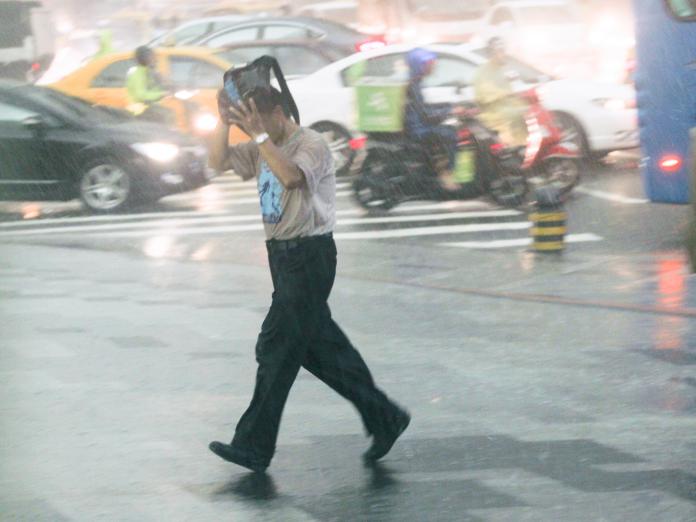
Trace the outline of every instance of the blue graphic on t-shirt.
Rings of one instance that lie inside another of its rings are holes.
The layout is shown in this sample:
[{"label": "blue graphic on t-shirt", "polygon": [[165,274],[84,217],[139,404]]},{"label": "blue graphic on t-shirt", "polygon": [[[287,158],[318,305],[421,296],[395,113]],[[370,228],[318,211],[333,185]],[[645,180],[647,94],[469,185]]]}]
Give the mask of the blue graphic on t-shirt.
[{"label": "blue graphic on t-shirt", "polygon": [[284,191],[284,187],[275,176],[266,162],[262,161],[260,167],[260,174],[258,180],[258,189],[259,193],[261,210],[264,223],[272,224],[276,224],[280,222],[283,216],[282,197]]}]

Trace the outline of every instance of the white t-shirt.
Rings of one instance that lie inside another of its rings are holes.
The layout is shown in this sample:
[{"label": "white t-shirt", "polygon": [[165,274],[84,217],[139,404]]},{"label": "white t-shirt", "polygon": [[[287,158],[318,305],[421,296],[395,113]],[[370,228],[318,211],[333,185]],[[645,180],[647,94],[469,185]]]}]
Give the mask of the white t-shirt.
[{"label": "white t-shirt", "polygon": [[299,189],[287,190],[272,172],[260,153],[257,145],[253,142],[236,145],[229,148],[228,165],[245,180],[256,178],[266,238],[283,240],[325,234],[333,231],[336,221],[335,203],[336,197],[336,180],[332,154],[325,141],[320,134],[310,129],[299,128],[280,148],[297,166],[305,174],[306,182]]}]

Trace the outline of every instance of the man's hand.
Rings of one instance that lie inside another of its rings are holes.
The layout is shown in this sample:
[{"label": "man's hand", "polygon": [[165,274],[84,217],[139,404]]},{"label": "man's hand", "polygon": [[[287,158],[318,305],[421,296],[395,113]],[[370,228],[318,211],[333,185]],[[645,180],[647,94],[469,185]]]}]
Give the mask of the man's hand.
[{"label": "man's hand", "polygon": [[228,108],[231,115],[230,121],[244,130],[248,134],[253,137],[266,133],[266,130],[257,108],[254,100],[250,99],[247,103],[241,103],[232,105]]},{"label": "man's hand", "polygon": [[220,89],[217,94],[217,100],[218,110],[220,117],[220,121],[227,126],[231,125],[230,118],[231,120],[231,115],[229,109],[231,103],[227,94],[224,89]]}]

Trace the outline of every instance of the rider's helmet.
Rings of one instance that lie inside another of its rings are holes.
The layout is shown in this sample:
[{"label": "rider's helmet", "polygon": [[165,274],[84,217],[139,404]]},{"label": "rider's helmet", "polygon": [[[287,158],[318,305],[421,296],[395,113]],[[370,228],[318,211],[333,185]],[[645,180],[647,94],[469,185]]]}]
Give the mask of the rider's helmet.
[{"label": "rider's helmet", "polygon": [[150,61],[154,54],[153,50],[147,46],[142,46],[136,47],[135,54],[135,58],[137,63],[141,65],[148,65]]},{"label": "rider's helmet", "polygon": [[407,58],[407,62],[410,72],[411,79],[422,76],[426,72],[428,64],[433,62],[438,58],[435,52],[422,48],[415,48],[408,53]]}]

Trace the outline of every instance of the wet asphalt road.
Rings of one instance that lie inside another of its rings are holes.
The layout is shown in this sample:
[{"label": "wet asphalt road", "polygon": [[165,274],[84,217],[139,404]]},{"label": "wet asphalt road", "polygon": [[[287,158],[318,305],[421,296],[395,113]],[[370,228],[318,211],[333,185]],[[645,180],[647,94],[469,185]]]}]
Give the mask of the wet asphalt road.
[{"label": "wet asphalt road", "polygon": [[587,171],[583,184],[567,204],[570,242],[563,256],[540,256],[527,251],[528,216],[479,201],[456,204],[410,203],[378,218],[365,218],[351,201],[345,184],[339,187],[339,274],[332,300],[334,314],[368,362],[379,385],[414,414],[410,427],[379,468],[364,468],[358,458],[367,445],[354,409],[302,371],[287,404],[276,457],[266,476],[256,476],[217,459],[206,450],[209,440],[229,438],[251,395],[255,367],[252,348],[271,296],[254,187],[224,177],[198,192],[176,196],[127,214],[101,217],[85,215],[76,204],[0,203],[0,317],[2,326],[0,400],[2,423],[0,511],[7,520],[254,520],[499,521],[696,521],[696,280],[688,272],[681,244],[689,209],[646,203],[632,162],[620,156],[607,166]]}]

